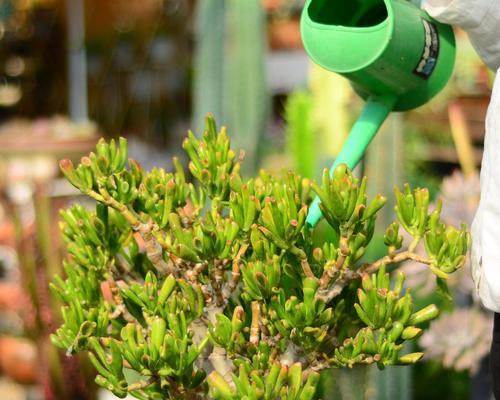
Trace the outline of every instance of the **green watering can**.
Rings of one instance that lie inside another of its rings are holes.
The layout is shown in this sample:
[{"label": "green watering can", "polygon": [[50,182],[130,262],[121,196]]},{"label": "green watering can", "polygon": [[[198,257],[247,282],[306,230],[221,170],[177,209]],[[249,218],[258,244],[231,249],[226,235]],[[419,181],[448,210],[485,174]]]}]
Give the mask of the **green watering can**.
[{"label": "green watering can", "polygon": [[[435,21],[425,12],[407,0],[308,0],[303,10],[301,20],[301,33],[304,46],[313,61],[324,68],[342,75],[351,81],[353,88],[367,103],[352,129],[331,170],[332,174],[337,165],[345,162],[352,170],[362,158],[368,146],[391,111],[405,111],[421,106],[443,89],[452,74],[456,55],[454,34],[451,27]],[[313,228],[320,219],[319,199],[315,199],[310,209],[307,222]]]}]

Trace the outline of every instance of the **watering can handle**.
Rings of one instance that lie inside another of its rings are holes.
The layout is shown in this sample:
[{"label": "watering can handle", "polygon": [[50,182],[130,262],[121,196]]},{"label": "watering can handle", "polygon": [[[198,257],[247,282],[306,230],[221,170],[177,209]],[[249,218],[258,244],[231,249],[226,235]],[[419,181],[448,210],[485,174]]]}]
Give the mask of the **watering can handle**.
[{"label": "watering can handle", "polygon": [[[340,153],[336,159],[330,170],[330,176],[333,176],[334,171],[339,164],[346,164],[352,170],[357,165],[364,155],[368,146],[389,114],[393,109],[397,100],[396,96],[388,95],[382,96],[373,96],[369,97],[363,110],[360,116],[352,128],[346,140],[343,145]],[[320,206],[320,199],[316,197],[310,207],[306,222],[310,228],[314,228],[322,217]]]}]

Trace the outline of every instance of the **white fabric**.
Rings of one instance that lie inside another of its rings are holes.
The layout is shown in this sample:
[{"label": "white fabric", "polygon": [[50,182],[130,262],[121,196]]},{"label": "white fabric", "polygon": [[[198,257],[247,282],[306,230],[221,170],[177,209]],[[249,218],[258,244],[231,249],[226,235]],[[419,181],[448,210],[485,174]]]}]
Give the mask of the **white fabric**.
[{"label": "white fabric", "polygon": [[[482,301],[484,306],[496,312],[500,312],[500,79],[497,74],[490,105],[487,114],[485,143],[481,171],[481,198],[479,207],[472,225],[472,273],[478,294]],[[495,71],[500,67],[500,0],[424,0],[422,6],[429,14],[439,21],[459,26],[468,32],[470,39],[476,50],[486,64]]]},{"label": "white fabric", "polygon": [[496,312],[500,312],[500,80],[498,73],[494,87],[492,97],[487,114],[485,143],[481,171],[481,197],[480,204],[472,225],[472,250],[471,254],[472,268],[472,273],[478,294],[486,308]]},{"label": "white fabric", "polygon": [[423,0],[422,7],[433,17],[438,21],[459,26],[463,29],[468,32],[471,42],[478,53],[483,60],[491,69],[496,70],[500,67],[500,0]]}]

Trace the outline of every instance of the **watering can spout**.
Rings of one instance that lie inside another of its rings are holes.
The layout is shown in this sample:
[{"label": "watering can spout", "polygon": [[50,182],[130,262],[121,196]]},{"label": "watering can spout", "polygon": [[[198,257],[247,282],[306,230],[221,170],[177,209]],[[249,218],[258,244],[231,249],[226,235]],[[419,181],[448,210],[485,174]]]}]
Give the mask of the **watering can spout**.
[{"label": "watering can spout", "polygon": [[[366,150],[390,112],[392,111],[397,100],[396,96],[386,95],[384,96],[373,96],[367,100],[366,104],[361,114],[350,131],[342,150],[330,169],[330,175],[333,176],[336,167],[342,164],[346,164],[350,169],[354,169],[364,155]],[[313,202],[307,217],[306,222],[309,227],[314,227],[318,223],[322,216],[319,206],[320,202],[318,197]]]}]

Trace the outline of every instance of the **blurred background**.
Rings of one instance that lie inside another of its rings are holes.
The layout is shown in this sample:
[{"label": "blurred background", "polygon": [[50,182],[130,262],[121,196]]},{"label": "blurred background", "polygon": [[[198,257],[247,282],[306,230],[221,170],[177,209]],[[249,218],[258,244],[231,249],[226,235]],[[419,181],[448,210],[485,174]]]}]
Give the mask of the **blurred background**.
[{"label": "blurred background", "polygon": [[[205,113],[213,112],[220,124],[226,125],[236,147],[246,149],[245,173],[251,174],[261,167],[273,169],[290,167],[313,179],[334,160],[362,105],[346,81],[310,63],[300,40],[299,19],[304,0],[0,0],[0,399],[82,399],[112,398],[93,387],[93,372],[84,358],[67,357],[51,346],[49,336],[58,323],[59,309],[47,286],[53,275],[60,272],[62,251],[58,229],[58,209],[76,201],[84,202],[60,176],[56,162],[64,156],[77,160],[94,146],[99,137],[112,138],[124,136],[129,140],[131,156],[147,167],[167,166],[172,155],[180,153],[180,142],[189,128],[200,135]],[[426,106],[407,114],[393,114],[375,140],[357,173],[370,176],[370,193],[392,194],[392,188],[405,182],[429,188],[433,198],[443,197],[446,221],[452,223],[471,222],[479,197],[479,171],[484,137],[484,121],[493,76],[475,54],[464,33],[457,31],[459,53],[454,78],[445,91]],[[412,368],[387,369],[382,372],[366,368],[328,373],[322,388],[324,399],[490,399],[490,380],[487,369],[492,319],[476,300],[467,266],[451,284],[455,297],[454,303],[437,296],[426,271],[411,264],[404,267],[422,303],[433,299],[447,311],[418,342],[427,355],[424,362]],[[390,203],[380,219],[381,226],[387,226],[393,219]],[[372,257],[383,251],[383,238],[376,238]]]}]

